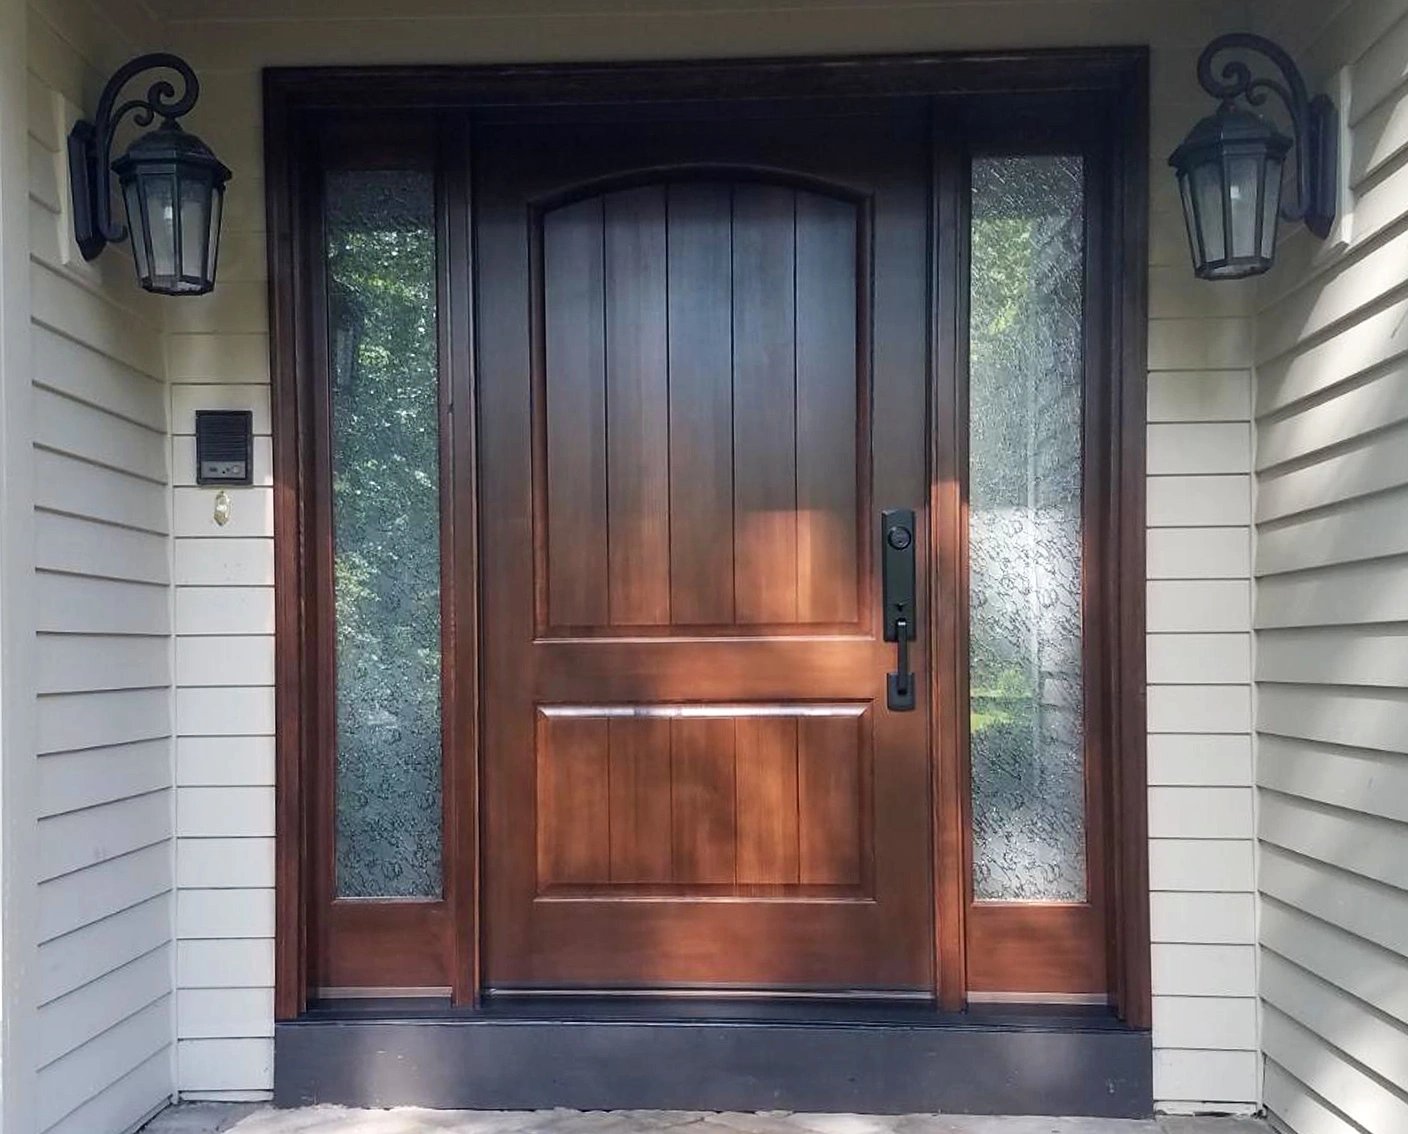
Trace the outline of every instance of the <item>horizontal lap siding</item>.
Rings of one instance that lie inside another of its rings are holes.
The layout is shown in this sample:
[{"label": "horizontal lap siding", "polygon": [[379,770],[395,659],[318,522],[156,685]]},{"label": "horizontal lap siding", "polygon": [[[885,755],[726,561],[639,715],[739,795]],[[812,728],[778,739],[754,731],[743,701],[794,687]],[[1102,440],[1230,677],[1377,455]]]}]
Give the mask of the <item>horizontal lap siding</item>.
[{"label": "horizontal lap siding", "polygon": [[1287,237],[1279,267],[1263,286],[1257,330],[1258,509],[1257,574],[1260,890],[1266,1105],[1276,1123],[1299,1134],[1376,1134],[1408,1128],[1408,690],[1408,370],[1408,3],[1358,0],[1309,23],[1302,55],[1322,85],[1337,66],[1351,64],[1351,123],[1352,240],[1340,256],[1321,262],[1303,232]]},{"label": "horizontal lap siding", "polygon": [[117,1133],[132,1128],[170,1097],[173,1087],[173,800],[170,513],[167,459],[167,396],[162,376],[160,307],[136,286],[126,248],[111,250],[93,266],[74,259],[60,190],[62,113],[89,102],[88,95],[126,52],[100,5],[33,5],[30,10],[31,258],[36,590],[38,970],[35,976],[38,1131]]},{"label": "horizontal lap siding", "polygon": [[[239,173],[229,186],[218,291],[185,307],[168,323],[174,542],[177,769],[177,1078],[184,1097],[227,1099],[258,1097],[272,1087],[273,982],[274,782],[273,497],[262,183],[257,135],[257,80],[253,74],[214,74],[202,86],[202,134]],[[250,409],[255,433],[253,488],[231,490],[231,520],[223,527],[213,523],[213,491],[195,486],[194,411],[211,408]]]},{"label": "horizontal lap siding", "polygon": [[1156,86],[1151,181],[1153,216],[1148,426],[1147,642],[1150,865],[1156,1101],[1172,1110],[1246,1110],[1258,1101],[1251,727],[1251,564],[1252,382],[1251,293],[1245,287],[1211,288],[1194,279],[1164,158],[1197,105],[1186,91],[1163,106]]},{"label": "horizontal lap siding", "polygon": [[[1164,158],[1199,107],[1195,93],[1182,85],[1176,95],[1160,92],[1157,48],[1153,99],[1150,372],[1148,402],[1147,658],[1151,917],[1156,1102],[1171,1110],[1246,1110],[1258,1100],[1251,741],[1251,348],[1250,294],[1245,288],[1211,289],[1192,278],[1182,224]],[[1191,78],[1191,57],[1182,63]]]},{"label": "horizontal lap siding", "polygon": [[237,172],[230,187],[219,287],[211,298],[184,305],[166,340],[173,436],[178,717],[178,961],[181,1088],[191,1095],[222,1097],[270,1089],[272,1045],[255,1014],[272,986],[272,737],[261,731],[272,678],[271,500],[263,488],[232,494],[235,516],[226,530],[212,525],[210,493],[194,488],[190,412],[207,404],[253,409],[256,420],[256,485],[269,486],[268,371],[258,71],[281,62],[471,61],[911,51],[1103,42],[1153,44],[1149,492],[1151,805],[1159,819],[1150,844],[1154,923],[1155,1094],[1173,1107],[1246,1109],[1256,1103],[1254,941],[1247,907],[1254,891],[1250,745],[1251,375],[1254,332],[1249,288],[1205,288],[1191,279],[1181,218],[1164,159],[1194,115],[1206,107],[1192,72],[1198,49],[1216,32],[1245,22],[1244,5],[1213,0],[1131,4],[1124,0],[1092,0],[1080,4],[1012,3],[999,10],[968,4],[872,4],[810,9],[803,21],[781,5],[740,14],[679,9],[622,18],[612,11],[566,19],[550,7],[483,21],[461,11],[433,23],[283,18],[175,26],[172,43],[202,71],[201,133]]}]

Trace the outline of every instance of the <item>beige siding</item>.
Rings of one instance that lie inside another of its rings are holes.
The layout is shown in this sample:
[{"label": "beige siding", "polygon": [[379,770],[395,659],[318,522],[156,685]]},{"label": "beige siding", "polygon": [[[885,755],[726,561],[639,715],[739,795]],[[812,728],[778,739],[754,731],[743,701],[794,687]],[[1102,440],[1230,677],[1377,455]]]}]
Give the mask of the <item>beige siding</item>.
[{"label": "beige siding", "polygon": [[[177,705],[178,1061],[179,1085],[188,1097],[235,1098],[266,1092],[271,1084],[273,1017],[273,606],[272,487],[262,195],[256,144],[217,140],[227,76],[211,76],[204,97],[211,105],[200,129],[239,173],[231,187],[218,292],[211,302],[194,304],[168,324],[167,361],[170,380],[175,543]],[[230,522],[222,528],[213,523],[212,492],[195,487],[193,415],[196,408],[248,408],[254,410],[255,488],[233,492]],[[256,82],[247,75],[238,102],[242,129],[257,110]]]},{"label": "beige siding", "polygon": [[37,1110],[31,1129],[68,1132],[127,1131],[165,1102],[173,1092],[173,865],[171,600],[170,526],[160,308],[137,288],[125,249],[112,250],[94,265],[84,264],[71,243],[62,142],[72,116],[92,105],[106,74],[152,32],[125,7],[75,2],[33,3],[29,15],[30,284],[34,433],[37,738],[37,1017],[33,1050]]},{"label": "beige siding", "polygon": [[1201,112],[1185,81],[1176,97],[1160,91],[1155,64],[1149,405],[1148,668],[1150,854],[1156,1098],[1165,1108],[1180,1110],[1251,1108],[1258,1100],[1255,935],[1252,886],[1251,711],[1251,364],[1250,295],[1243,287],[1211,292],[1192,278],[1181,219],[1174,210],[1164,158],[1191,117]]},{"label": "beige siding", "polygon": [[1408,569],[1408,66],[1408,4],[1401,0],[1358,0],[1336,6],[1288,5],[1272,17],[1322,89],[1349,65],[1349,246],[1329,254],[1299,230],[1285,239],[1277,268],[1262,286],[1257,324],[1258,765],[1261,913],[1261,996],[1264,1007],[1265,1098],[1274,1122],[1299,1134],[1386,1134],[1408,1128],[1408,720],[1408,613],[1403,600]]},{"label": "beige siding", "polygon": [[781,5],[689,4],[663,0],[646,10],[609,3],[588,11],[556,2],[506,5],[419,4],[412,18],[387,19],[380,4],[205,4],[210,17],[172,25],[173,43],[201,69],[205,91],[196,126],[235,169],[220,287],[211,299],[183,305],[165,343],[172,398],[178,694],[180,1085],[198,1096],[269,1089],[271,1046],[264,1006],[272,977],[272,743],[268,723],[272,621],[269,492],[236,494],[235,517],[225,530],[212,524],[210,494],[192,488],[189,412],[206,403],[253,408],[261,438],[255,475],[268,485],[267,354],[258,69],[271,64],[486,61],[817,53],[1149,42],[1154,48],[1152,295],[1150,417],[1150,702],[1156,1017],[1156,1092],[1171,1107],[1247,1109],[1258,1102],[1252,860],[1250,634],[1252,292],[1241,288],[1206,290],[1192,281],[1179,214],[1163,159],[1204,104],[1192,75],[1197,51],[1213,32],[1244,22],[1245,5],[1217,0],[902,4],[865,0],[809,8],[804,20]]}]

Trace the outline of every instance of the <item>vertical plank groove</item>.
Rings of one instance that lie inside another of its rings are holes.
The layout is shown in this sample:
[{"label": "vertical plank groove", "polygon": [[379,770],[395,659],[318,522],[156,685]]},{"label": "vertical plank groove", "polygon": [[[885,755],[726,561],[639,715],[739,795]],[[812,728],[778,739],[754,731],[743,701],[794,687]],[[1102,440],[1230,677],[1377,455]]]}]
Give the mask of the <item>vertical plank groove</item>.
[{"label": "vertical plank groove", "polygon": [[728,624],[734,621],[733,419],[734,411],[731,339],[732,292],[730,190],[722,184],[672,185],[668,195],[667,251],[669,415],[670,601],[674,625]]},{"label": "vertical plank groove", "polygon": [[788,716],[739,718],[736,723],[736,874],[738,883],[795,884],[799,879],[798,750],[798,718]]},{"label": "vertical plank groove", "polygon": [[672,742],[672,805],[675,882],[730,884],[735,881],[735,723],[733,719],[687,718],[671,720]]},{"label": "vertical plank groove", "polygon": [[795,269],[794,190],[764,185],[740,185],[734,190],[733,301],[735,396],[734,431],[734,477],[736,620],[741,624],[791,623],[797,618],[795,384],[795,307],[792,286]]},{"label": "vertical plank groove", "polygon": [[561,626],[605,625],[609,620],[608,483],[604,277],[603,200],[599,198],[553,210],[544,219],[544,306],[546,361],[548,603],[550,623]]},{"label": "vertical plank groove", "polygon": [[862,880],[862,832],[859,812],[863,799],[860,771],[860,717],[807,717],[799,719],[798,767],[797,772],[800,826],[799,835],[799,880],[805,884],[859,885]]},{"label": "vertical plank groove", "polygon": [[855,205],[816,194],[798,193],[796,207],[796,353],[797,615],[800,622],[851,623],[858,618],[857,473],[857,221]]},{"label": "vertical plank groove", "polygon": [[603,882],[610,877],[608,722],[602,718],[540,719],[538,731],[538,791],[537,814],[540,885]]},{"label": "vertical plank groove", "polygon": [[666,374],[668,353],[665,189],[658,185],[608,194],[604,203],[605,350],[609,621],[613,625],[661,625],[670,623],[669,396]]},{"label": "vertical plank groove", "polygon": [[609,721],[609,781],[610,880],[614,883],[662,883],[672,880],[671,751],[670,721],[657,718],[614,718]]}]

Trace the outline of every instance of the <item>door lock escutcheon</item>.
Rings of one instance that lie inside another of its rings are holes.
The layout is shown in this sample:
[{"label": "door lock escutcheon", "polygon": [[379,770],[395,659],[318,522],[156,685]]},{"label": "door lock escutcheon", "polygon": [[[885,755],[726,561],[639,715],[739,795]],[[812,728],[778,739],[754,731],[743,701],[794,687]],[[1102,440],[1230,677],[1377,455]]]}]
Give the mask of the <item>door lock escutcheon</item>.
[{"label": "door lock escutcheon", "polygon": [[915,684],[909,654],[909,643],[916,638],[915,583],[915,515],[912,509],[888,509],[881,512],[882,592],[885,640],[897,643],[896,670],[887,675],[887,707],[893,711],[912,711],[916,705]]}]

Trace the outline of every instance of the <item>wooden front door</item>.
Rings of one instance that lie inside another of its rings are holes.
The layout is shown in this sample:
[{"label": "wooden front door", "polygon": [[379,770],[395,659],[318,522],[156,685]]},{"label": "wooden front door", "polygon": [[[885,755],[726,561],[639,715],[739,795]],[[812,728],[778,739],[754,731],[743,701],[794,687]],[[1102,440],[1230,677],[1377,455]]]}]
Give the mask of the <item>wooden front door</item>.
[{"label": "wooden front door", "polygon": [[[869,112],[732,105],[723,110],[582,111],[480,124],[474,132],[475,294],[478,349],[483,702],[483,978],[486,989],[747,989],[932,992],[934,957],[928,695],[908,712],[886,708],[886,674],[896,668],[896,647],[882,638],[880,510],[915,508],[918,626],[926,620],[929,137],[925,110],[887,104]],[[929,667],[923,633],[909,651],[922,688]]]}]

